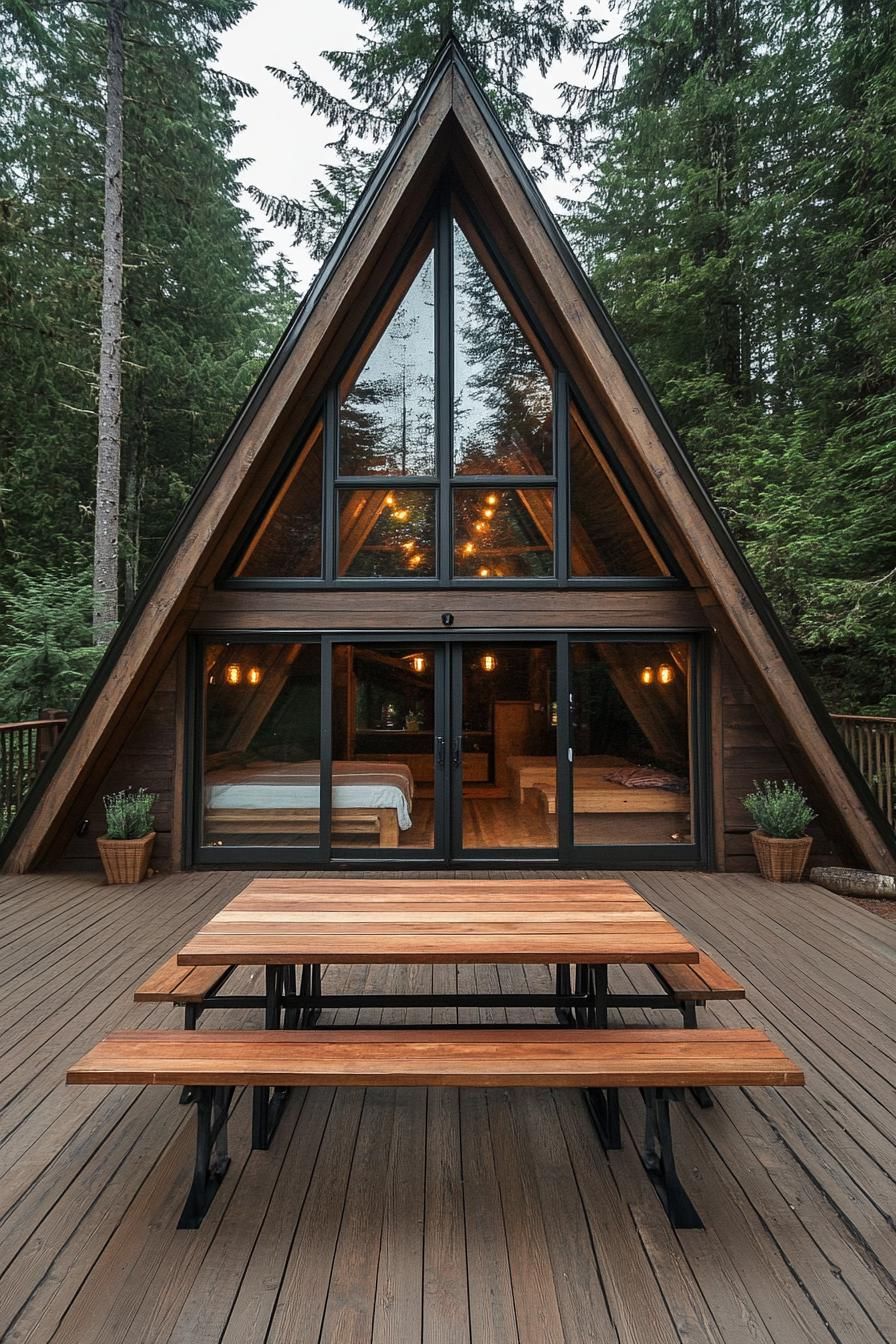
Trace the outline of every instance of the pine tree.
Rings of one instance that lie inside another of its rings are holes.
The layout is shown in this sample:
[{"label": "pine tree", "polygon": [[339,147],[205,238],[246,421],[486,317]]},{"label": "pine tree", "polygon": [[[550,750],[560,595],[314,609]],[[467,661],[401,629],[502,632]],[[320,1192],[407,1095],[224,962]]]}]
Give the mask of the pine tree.
[{"label": "pine tree", "polygon": [[584,7],[571,16],[561,0],[359,0],[345,0],[370,32],[357,50],[325,52],[335,75],[349,87],[349,97],[336,96],[297,63],[289,70],[269,67],[308,111],[324,119],[335,132],[334,159],[323,168],[306,201],[254,191],[273,223],[294,228],[296,238],[320,260],[329,248],[449,30],[462,42],[478,77],[533,171],[563,173],[578,143],[579,119],[563,119],[540,111],[520,86],[527,65],[545,76],[555,62],[572,53],[588,66],[599,52],[602,21],[592,18]]}]

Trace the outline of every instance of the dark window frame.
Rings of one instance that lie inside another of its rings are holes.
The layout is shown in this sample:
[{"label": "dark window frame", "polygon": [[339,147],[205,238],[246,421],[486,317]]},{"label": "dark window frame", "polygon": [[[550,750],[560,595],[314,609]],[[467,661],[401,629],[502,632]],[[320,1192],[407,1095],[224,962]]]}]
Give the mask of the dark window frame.
[{"label": "dark window frame", "polygon": [[[292,440],[293,447],[227,558],[216,584],[218,588],[264,591],[289,590],[417,590],[482,589],[507,592],[516,589],[664,590],[689,586],[654,524],[641,505],[624,470],[558,358],[524,294],[501,260],[485,225],[461,186],[447,180],[437,191],[364,316],[355,339],[344,352],[327,389]],[[454,362],[453,257],[454,198],[459,202],[489,261],[486,270],[500,276],[526,320],[549,367],[553,393],[553,474],[526,476],[454,474],[453,455]],[[339,475],[339,386],[377,317],[428,231],[434,236],[435,320],[435,410],[436,476]],[[514,485],[553,489],[553,576],[492,578],[454,575],[453,501],[455,489],[477,486],[503,488]],[[648,535],[669,572],[665,575],[576,576],[570,573],[571,494],[568,418],[571,400],[597,444],[643,531]],[[338,574],[338,489],[350,487],[388,489],[430,488],[436,490],[435,575],[371,577]],[[311,428],[319,418],[324,425],[324,461],[322,495],[322,571],[320,577],[237,577],[233,571],[287,476]]]}]

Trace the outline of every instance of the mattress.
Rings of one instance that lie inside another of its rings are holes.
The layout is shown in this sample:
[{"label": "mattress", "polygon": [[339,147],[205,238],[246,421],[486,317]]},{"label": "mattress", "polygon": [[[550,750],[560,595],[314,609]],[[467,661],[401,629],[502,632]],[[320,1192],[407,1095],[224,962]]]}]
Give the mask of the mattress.
[{"label": "mattress", "polygon": [[[254,762],[251,766],[210,771],[206,777],[205,806],[210,809],[314,809],[320,806],[320,762],[293,764],[278,762]],[[362,762],[333,762],[332,804],[335,809],[344,808],[395,809],[400,830],[410,830],[413,792],[413,778],[408,767],[400,764],[371,766]]]}]

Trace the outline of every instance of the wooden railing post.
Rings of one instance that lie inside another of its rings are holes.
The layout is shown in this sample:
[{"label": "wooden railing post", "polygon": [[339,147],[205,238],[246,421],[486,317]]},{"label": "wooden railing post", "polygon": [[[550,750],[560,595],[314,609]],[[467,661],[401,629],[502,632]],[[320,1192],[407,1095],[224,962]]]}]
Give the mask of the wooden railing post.
[{"label": "wooden railing post", "polygon": [[896,717],[834,714],[832,718],[883,812],[892,826],[896,825]]}]

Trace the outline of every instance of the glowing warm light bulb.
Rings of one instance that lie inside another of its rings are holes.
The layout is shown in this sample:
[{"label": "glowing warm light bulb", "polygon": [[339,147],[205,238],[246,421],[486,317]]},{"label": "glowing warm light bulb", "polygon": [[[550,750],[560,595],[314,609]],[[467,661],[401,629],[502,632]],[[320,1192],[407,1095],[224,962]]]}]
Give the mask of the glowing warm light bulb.
[{"label": "glowing warm light bulb", "polygon": [[657,669],[657,677],[660,684],[666,685],[672,682],[674,675],[672,667],[668,664],[662,662]]},{"label": "glowing warm light bulb", "polygon": [[480,660],[480,665],[483,671],[488,672],[493,672],[497,667],[497,658],[492,653],[485,653]]},{"label": "glowing warm light bulb", "polygon": [[423,673],[426,669],[426,660],[424,656],[420,654],[412,656],[410,660],[413,671],[418,674]]},{"label": "glowing warm light bulb", "polygon": [[231,663],[226,666],[224,670],[224,679],[226,684],[231,685],[239,685],[242,678],[242,671],[240,665],[236,663]]},{"label": "glowing warm light bulb", "polygon": [[385,502],[386,506],[392,508],[395,504],[395,499],[394,494],[390,491],[385,498]]},{"label": "glowing warm light bulb", "polygon": [[466,542],[462,549],[464,555],[471,555],[475,553],[475,544],[471,541]]},{"label": "glowing warm light bulb", "polygon": [[262,669],[257,666],[251,666],[247,672],[247,680],[248,684],[255,686],[259,685],[262,679],[263,675]]},{"label": "glowing warm light bulb", "polygon": [[409,551],[413,551],[416,547],[416,541],[410,540],[405,542],[401,543],[402,549]]},{"label": "glowing warm light bulb", "polygon": [[414,553],[409,560],[409,564],[413,567],[419,566],[423,560],[423,556],[419,553]]},{"label": "glowing warm light bulb", "polygon": [[646,666],[641,670],[640,679],[642,684],[649,685],[653,683],[654,679],[654,669],[650,666]]},{"label": "glowing warm light bulb", "polygon": [[483,517],[487,519],[491,519],[494,515],[494,508],[483,508]]},{"label": "glowing warm light bulb", "polygon": [[402,522],[407,521],[409,514],[409,510],[405,509],[398,509],[393,512],[393,516],[397,521]]},{"label": "glowing warm light bulb", "polygon": [[477,521],[474,525],[474,530],[481,533],[487,530],[487,524],[481,521]]},{"label": "glowing warm light bulb", "polygon": [[498,501],[498,497],[495,493],[491,493],[486,496],[486,504],[493,507],[497,505]]},{"label": "glowing warm light bulb", "polygon": [[490,571],[488,567],[483,567],[479,569],[479,576],[484,578],[490,576]]}]

